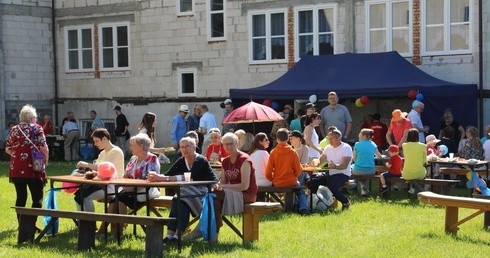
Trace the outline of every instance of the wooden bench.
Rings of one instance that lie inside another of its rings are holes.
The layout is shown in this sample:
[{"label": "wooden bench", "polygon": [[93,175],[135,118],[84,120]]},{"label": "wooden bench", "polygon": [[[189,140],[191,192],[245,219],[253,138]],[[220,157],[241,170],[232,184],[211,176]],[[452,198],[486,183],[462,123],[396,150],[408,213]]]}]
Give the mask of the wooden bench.
[{"label": "wooden bench", "polygon": [[431,189],[435,192],[441,194],[449,194],[451,186],[453,185],[457,185],[460,181],[461,180],[438,179],[433,179],[429,178],[412,180],[407,180],[402,177],[396,178],[397,177],[393,178],[387,178],[386,181],[393,184],[398,183],[402,183],[406,184],[413,183],[419,190],[423,191],[424,187],[424,185],[431,185]]},{"label": "wooden bench", "polygon": [[[487,229],[490,227],[490,211],[488,211],[484,213],[484,228]],[[484,196],[480,194],[476,193],[474,193],[473,196],[475,198],[490,200],[490,196]]]},{"label": "wooden bench", "polygon": [[[305,187],[303,186],[280,187],[271,186],[259,186],[258,189],[258,193],[264,193],[268,195],[269,197],[275,201],[280,203],[286,212],[292,212],[294,209],[294,198],[296,193],[301,190],[305,189]],[[279,193],[283,193],[284,195],[284,201],[276,194]]]},{"label": "wooden bench", "polygon": [[223,220],[236,234],[242,238],[244,244],[259,240],[259,229],[260,215],[273,213],[282,210],[282,205],[277,202],[254,202],[256,203],[245,204],[244,207],[242,227],[242,233],[223,215]]},{"label": "wooden bench", "polygon": [[[443,195],[438,194],[431,192],[418,192],[418,197],[421,202],[426,204],[446,206],[445,225],[445,232],[450,233],[456,235],[459,228],[458,226],[471,219],[485,212],[490,212],[490,200],[481,199],[464,197],[459,197]],[[458,212],[459,208],[463,208],[474,209],[479,210],[474,213],[463,219],[459,220],[458,216]]]},{"label": "wooden bench", "polygon": [[87,250],[95,247],[95,242],[96,222],[99,221],[110,223],[146,225],[146,230],[145,253],[146,257],[163,257],[163,226],[176,218],[168,218],[140,216],[119,214],[99,213],[80,211],[63,211],[38,208],[11,207],[15,209],[20,218],[19,225],[18,244],[28,241],[33,242],[35,234],[35,227],[37,216],[50,216],[53,218],[51,221],[35,240],[39,242],[48,229],[52,227],[56,219],[61,218],[68,218],[78,220],[78,250]]}]

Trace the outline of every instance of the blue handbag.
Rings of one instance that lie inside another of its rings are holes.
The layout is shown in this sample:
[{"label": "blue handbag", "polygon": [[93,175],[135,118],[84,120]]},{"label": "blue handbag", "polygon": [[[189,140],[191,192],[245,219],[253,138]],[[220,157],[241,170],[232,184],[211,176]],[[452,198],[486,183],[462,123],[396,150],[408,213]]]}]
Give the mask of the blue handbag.
[{"label": "blue handbag", "polygon": [[[45,200],[45,205],[46,209],[50,209],[57,210],[58,208],[56,196],[56,191],[60,191],[56,189],[50,189],[47,196]],[[58,233],[59,221],[59,219],[57,219],[54,224],[45,234],[50,235]],[[44,216],[44,227],[45,227],[51,222],[52,218],[53,217],[48,216]]]},{"label": "blue handbag", "polygon": [[[216,228],[216,222],[214,208],[213,197],[216,197],[216,194],[208,193],[202,198],[203,204],[203,208],[201,212],[200,218],[200,222],[198,226],[198,229],[201,233],[205,241],[209,241],[211,239],[215,238],[217,233]],[[207,227],[210,226],[210,228]]]}]

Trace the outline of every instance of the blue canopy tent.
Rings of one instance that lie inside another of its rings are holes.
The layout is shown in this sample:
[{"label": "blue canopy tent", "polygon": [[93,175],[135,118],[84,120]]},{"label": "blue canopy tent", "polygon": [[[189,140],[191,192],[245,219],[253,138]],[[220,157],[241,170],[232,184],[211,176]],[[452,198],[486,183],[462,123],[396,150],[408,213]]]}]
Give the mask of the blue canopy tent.
[{"label": "blue canopy tent", "polygon": [[347,53],[335,55],[321,56],[305,56],[290,70],[273,82],[260,87],[245,89],[230,89],[230,95],[231,99],[268,99],[279,100],[308,99],[311,94],[324,97],[331,91],[335,91],[342,99],[349,98],[357,98],[364,95],[374,98],[386,98],[407,97],[408,91],[414,89],[423,94],[426,107],[422,117],[425,124],[431,126],[431,133],[437,133],[443,112],[447,108],[451,108],[455,117],[463,126],[470,125],[477,125],[477,84],[459,84],[440,80],[422,71],[395,52],[360,54]]}]

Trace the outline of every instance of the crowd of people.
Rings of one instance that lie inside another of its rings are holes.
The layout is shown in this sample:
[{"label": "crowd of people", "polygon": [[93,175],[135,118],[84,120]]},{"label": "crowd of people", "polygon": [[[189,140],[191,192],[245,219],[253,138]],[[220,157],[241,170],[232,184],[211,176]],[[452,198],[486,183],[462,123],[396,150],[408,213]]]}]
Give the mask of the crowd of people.
[{"label": "crowd of people", "polygon": [[[409,114],[397,109],[393,110],[389,125],[382,124],[380,113],[369,115],[358,134],[358,141],[351,145],[345,140],[352,132],[352,120],[348,108],[339,103],[339,98],[335,92],[329,92],[327,105],[318,114],[314,103],[305,104],[306,110],[300,109],[295,113],[291,105],[285,105],[282,113],[284,120],[274,132],[261,132],[253,134],[230,124],[223,124],[219,127],[216,118],[204,104],[195,104],[191,115],[187,105],[181,105],[172,121],[170,147],[158,148],[155,133],[157,118],[153,112],[146,112],[137,127],[137,134],[129,136],[130,126],[120,106],[115,106],[116,122],[113,143],[109,132],[93,110],[89,113],[93,121],[90,134],[94,144],[100,151],[95,163],[78,162],[76,168],[97,170],[97,163],[112,162],[116,169],[115,177],[138,179],[152,181],[184,181],[184,172],[190,171],[192,180],[211,180],[218,181],[211,190],[217,195],[214,204],[218,231],[222,224],[221,215],[235,214],[243,211],[243,204],[265,199],[257,191],[259,186],[291,187],[300,185],[304,186],[309,179],[309,174],[303,171],[305,167],[323,164],[329,169],[325,183],[335,198],[341,202],[343,210],[349,209],[351,204],[340,188],[349,180],[352,174],[375,174],[375,157],[382,157],[382,153],[389,155],[388,170],[380,176],[382,192],[387,190],[386,178],[402,176],[407,179],[420,179],[426,176],[427,155],[444,155],[439,150],[440,143],[446,145],[450,152],[465,159],[490,159],[490,126],[485,127],[485,136],[480,139],[477,128],[470,126],[465,129],[454,119],[449,109],[444,113],[438,137],[426,134],[431,129],[424,125],[420,116],[424,109],[424,103],[415,100]],[[26,206],[28,187],[34,207],[41,207],[46,176],[44,166],[48,164],[49,156],[45,135],[55,129],[47,115],[38,125],[35,107],[26,104],[20,112],[18,125],[10,124],[5,137],[5,148],[11,163],[9,177],[14,184],[17,195],[16,206]],[[165,243],[176,242],[178,231],[183,232],[188,223],[190,215],[197,216],[203,207],[200,198],[189,198],[173,204],[169,215],[182,217],[179,229],[176,223],[169,223]],[[80,134],[73,112],[68,112],[60,129],[65,138],[65,160],[79,160],[77,145]],[[75,193],[76,208],[94,211],[93,201],[104,199],[104,192],[96,186]],[[111,203],[109,212],[126,212],[125,207],[136,209],[138,203],[146,202],[146,195],[120,195],[118,205]],[[175,149],[177,158],[170,169],[161,174],[158,155]],[[300,191],[297,195],[296,205],[298,213],[306,216],[309,212],[305,191]],[[34,171],[32,149],[38,149],[44,155],[42,171]],[[203,195],[209,190],[205,187],[187,187],[183,190],[192,195]],[[228,98],[223,104],[226,118],[233,110],[233,103]],[[193,231],[183,238],[190,241],[200,237],[200,231]],[[360,181],[361,195],[369,195],[365,182]],[[149,198],[155,198],[161,194],[157,188],[150,190]],[[128,143],[131,156],[125,168],[125,152]],[[133,189],[116,189],[112,186],[108,192],[129,192]],[[222,172],[218,174],[210,165],[221,164]],[[98,228],[98,234],[105,231],[105,225]],[[119,211],[114,210],[117,206],[122,207]]]}]

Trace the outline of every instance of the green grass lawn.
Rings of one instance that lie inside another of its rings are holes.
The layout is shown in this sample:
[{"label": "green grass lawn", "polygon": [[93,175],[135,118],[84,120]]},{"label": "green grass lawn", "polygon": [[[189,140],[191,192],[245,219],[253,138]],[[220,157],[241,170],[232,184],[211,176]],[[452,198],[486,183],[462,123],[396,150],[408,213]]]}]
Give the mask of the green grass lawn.
[{"label": "green grass lawn", "polygon": [[[243,245],[240,238],[225,225],[221,230],[218,245],[210,246],[202,241],[185,243],[181,253],[174,247],[164,246],[165,256],[178,257],[323,257],[484,257],[490,253],[490,231],[482,230],[483,220],[482,215],[461,225],[457,237],[444,234],[444,208],[420,205],[416,199],[406,199],[405,194],[400,192],[394,192],[392,201],[382,201],[377,198],[362,198],[356,195],[350,196],[352,203],[351,209],[345,212],[336,211],[324,213],[318,213],[304,217],[294,214],[277,213],[261,217],[259,242]],[[0,208],[2,216],[0,223],[0,257],[144,257],[144,234],[139,228],[137,236],[133,236],[131,226],[126,229],[122,245],[118,247],[116,239],[110,238],[108,242],[96,240],[96,250],[82,252],[76,251],[77,233],[74,222],[62,218],[60,222],[59,234],[54,237],[44,237],[40,244],[29,244],[17,245],[17,222],[15,212],[9,207],[14,206],[15,198],[14,186],[8,182],[8,163],[0,162]],[[61,162],[51,162],[48,167],[48,175],[69,174],[74,168],[75,163]],[[57,195],[59,209],[76,210],[72,195],[60,191]],[[466,189],[452,189],[454,195],[469,196],[470,192]],[[462,209],[459,217],[471,214],[473,210]],[[241,228],[241,219],[238,215],[231,220]],[[97,204],[97,211],[103,211],[102,204]],[[38,225],[42,227],[42,218],[38,218]]]}]

